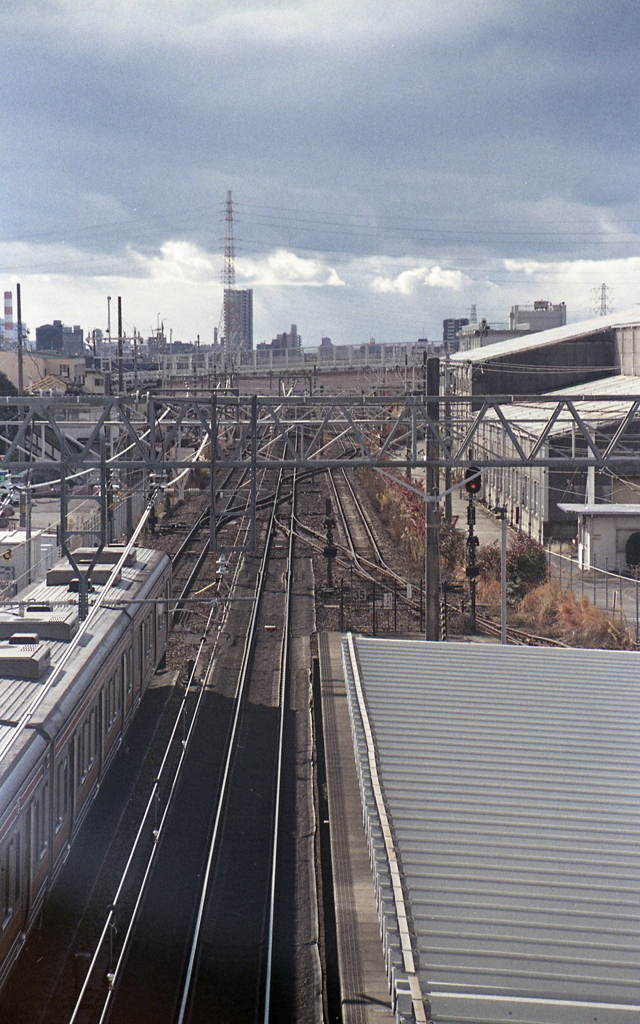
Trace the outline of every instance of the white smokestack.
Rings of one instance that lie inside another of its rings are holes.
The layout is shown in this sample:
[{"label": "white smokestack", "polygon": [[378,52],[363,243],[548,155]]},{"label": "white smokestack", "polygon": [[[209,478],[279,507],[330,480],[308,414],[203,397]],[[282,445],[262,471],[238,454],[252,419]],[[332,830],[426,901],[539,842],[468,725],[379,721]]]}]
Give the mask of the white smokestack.
[{"label": "white smokestack", "polygon": [[14,341],[13,310],[12,301],[12,291],[4,291],[4,342],[5,346],[11,346]]}]

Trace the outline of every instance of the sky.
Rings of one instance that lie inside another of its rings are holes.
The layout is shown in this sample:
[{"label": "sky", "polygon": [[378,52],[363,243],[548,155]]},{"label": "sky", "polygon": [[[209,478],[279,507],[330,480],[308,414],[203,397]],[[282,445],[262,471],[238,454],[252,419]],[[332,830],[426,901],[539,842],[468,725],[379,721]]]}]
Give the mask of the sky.
[{"label": "sky", "polygon": [[148,334],[161,322],[175,340],[210,342],[220,322],[226,195],[232,192],[237,286],[254,288],[254,341],[270,340],[296,323],[304,346],[316,346],[325,335],[338,345],[442,338],[442,318],[468,316],[472,303],[492,325],[507,322],[510,308],[540,299],[566,303],[569,323],[592,316],[605,283],[609,309],[620,312],[640,302],[639,116],[640,94],[640,6],[632,0],[299,0],[2,0],[3,57],[0,75],[3,144],[0,151],[0,291],[21,284],[23,317],[34,339],[36,326],[57,319],[89,329],[107,327],[107,296],[122,297],[124,329]]}]

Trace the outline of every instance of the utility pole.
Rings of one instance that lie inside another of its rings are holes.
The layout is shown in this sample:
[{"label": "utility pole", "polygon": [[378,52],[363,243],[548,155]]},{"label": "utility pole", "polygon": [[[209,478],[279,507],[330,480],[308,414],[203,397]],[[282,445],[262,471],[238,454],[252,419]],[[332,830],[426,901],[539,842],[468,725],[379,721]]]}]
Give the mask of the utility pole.
[{"label": "utility pole", "polygon": [[[452,473],[450,464],[448,461],[445,470],[445,503],[444,508],[445,522],[450,524],[452,521]],[[451,392],[451,380],[450,347],[449,331],[447,329],[445,339],[445,379],[444,384],[445,396],[450,396]],[[452,437],[451,406],[451,402],[446,402],[444,411],[445,417],[445,443],[448,451],[450,454]]]},{"label": "utility pole", "polygon": [[118,300],[118,391],[120,395],[124,395],[123,357],[123,346],[122,323],[122,301],[119,295]]},{"label": "utility pole", "polygon": [[[427,427],[425,446],[427,465],[425,479],[425,639],[436,641],[440,639],[440,610],[439,593],[440,589],[439,554],[439,510],[435,499],[439,493],[439,470],[437,466],[429,465],[438,459],[438,444],[433,431]],[[435,422],[439,417],[439,404],[436,400],[430,402],[428,398],[439,396],[440,380],[439,361],[438,357],[430,357],[426,359],[425,374],[426,409],[428,417]]]},{"label": "utility pole", "polygon": [[24,392],[23,367],[23,348],[22,325],[21,298],[21,286],[18,282],[16,285],[17,305],[17,328],[18,340],[17,344],[18,364],[18,394],[23,396]]},{"label": "utility pole", "polygon": [[605,316],[612,311],[611,305],[612,289],[605,284],[607,283],[603,283],[600,287],[595,288],[592,292],[594,300],[594,312],[600,316]]},{"label": "utility pole", "polygon": [[[108,366],[108,371],[106,377],[106,393],[111,396],[112,392],[112,362],[111,339],[111,296],[107,296],[107,322]],[[104,373],[104,366],[101,359],[101,368]]]},{"label": "utility pole", "polygon": [[506,566],[507,544],[507,506],[496,506],[493,510],[501,522],[501,644],[505,645],[507,643],[506,630],[507,595],[507,581]]}]

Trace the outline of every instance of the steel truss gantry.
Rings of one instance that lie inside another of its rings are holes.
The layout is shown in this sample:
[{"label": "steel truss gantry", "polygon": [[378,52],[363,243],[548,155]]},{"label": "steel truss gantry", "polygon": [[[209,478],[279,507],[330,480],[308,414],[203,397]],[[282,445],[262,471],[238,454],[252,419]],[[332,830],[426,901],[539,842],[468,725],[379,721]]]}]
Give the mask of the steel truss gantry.
[{"label": "steel truss gantry", "polygon": [[[217,390],[209,396],[152,395],[0,398],[0,462],[14,474],[56,467],[64,480],[80,472],[102,473],[144,471],[152,481],[168,481],[177,472],[195,465],[181,446],[186,434],[203,446],[199,465],[209,465],[212,497],[211,536],[215,548],[218,522],[229,515],[218,503],[220,475],[234,469],[250,470],[248,506],[231,514],[255,516],[256,472],[261,469],[299,468],[330,469],[340,467],[406,470],[527,467],[572,468],[637,472],[640,465],[640,395],[548,397],[540,396],[437,396],[420,393],[341,397],[321,395],[249,396]],[[486,438],[501,435],[500,451],[492,450]]]}]

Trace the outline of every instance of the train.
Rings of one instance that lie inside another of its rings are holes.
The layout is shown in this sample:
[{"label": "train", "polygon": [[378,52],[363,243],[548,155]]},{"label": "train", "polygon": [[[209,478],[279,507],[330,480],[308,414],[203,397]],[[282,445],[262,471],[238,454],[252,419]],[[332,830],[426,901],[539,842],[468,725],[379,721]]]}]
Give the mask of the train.
[{"label": "train", "polygon": [[[100,594],[123,554],[124,561],[102,602],[84,623],[79,622],[77,584],[71,567],[64,561],[50,569],[45,579],[29,587],[10,605],[0,606],[0,988],[4,984],[31,928],[38,919],[45,897],[64,862],[151,679],[164,657],[167,639],[172,562],[165,553],[140,547],[129,549],[105,547],[91,575],[91,598]],[[90,561],[92,552],[75,552],[76,561]]]}]

